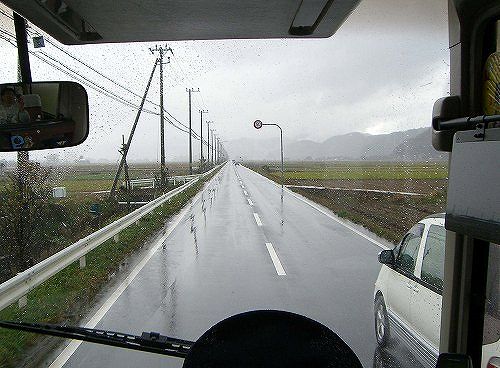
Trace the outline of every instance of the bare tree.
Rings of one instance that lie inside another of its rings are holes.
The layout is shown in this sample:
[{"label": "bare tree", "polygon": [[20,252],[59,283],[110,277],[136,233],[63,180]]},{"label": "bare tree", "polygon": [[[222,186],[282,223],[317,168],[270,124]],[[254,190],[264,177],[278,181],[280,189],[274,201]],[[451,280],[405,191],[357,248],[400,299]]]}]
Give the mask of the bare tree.
[{"label": "bare tree", "polygon": [[51,207],[49,202],[50,194],[49,180],[51,171],[42,167],[38,163],[30,162],[23,167],[23,172],[14,172],[9,178],[0,193],[0,255],[8,256],[9,262],[10,274],[13,275],[35,264],[40,258],[43,246],[47,239],[46,227]]}]

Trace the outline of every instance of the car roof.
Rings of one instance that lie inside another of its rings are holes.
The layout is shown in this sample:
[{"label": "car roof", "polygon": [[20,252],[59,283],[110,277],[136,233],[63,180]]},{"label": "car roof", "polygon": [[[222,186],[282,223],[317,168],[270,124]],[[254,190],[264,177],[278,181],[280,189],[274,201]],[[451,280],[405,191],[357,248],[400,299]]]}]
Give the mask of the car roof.
[{"label": "car roof", "polygon": [[424,218],[427,219],[436,218],[440,218],[444,219],[446,214],[444,213],[436,213],[438,214],[433,214],[426,217]]},{"label": "car roof", "polygon": [[332,36],[361,0],[189,0],[122,0],[118,1],[90,0],[41,1],[33,0],[1,0],[8,6],[61,42],[67,44],[104,43],[113,42],[227,39],[285,38],[295,37],[316,38]]}]

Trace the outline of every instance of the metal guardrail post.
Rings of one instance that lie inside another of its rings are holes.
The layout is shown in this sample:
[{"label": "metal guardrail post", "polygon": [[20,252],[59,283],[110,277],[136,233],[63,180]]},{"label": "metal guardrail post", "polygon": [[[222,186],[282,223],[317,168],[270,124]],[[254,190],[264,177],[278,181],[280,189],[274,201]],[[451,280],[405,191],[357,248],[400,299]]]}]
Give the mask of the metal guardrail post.
[{"label": "metal guardrail post", "polygon": [[79,259],[79,263],[80,269],[82,269],[86,267],[86,257],[85,255],[83,256]]},{"label": "metal guardrail post", "polygon": [[21,309],[25,308],[27,305],[27,295],[25,295],[21,297],[18,301],[18,307]]}]

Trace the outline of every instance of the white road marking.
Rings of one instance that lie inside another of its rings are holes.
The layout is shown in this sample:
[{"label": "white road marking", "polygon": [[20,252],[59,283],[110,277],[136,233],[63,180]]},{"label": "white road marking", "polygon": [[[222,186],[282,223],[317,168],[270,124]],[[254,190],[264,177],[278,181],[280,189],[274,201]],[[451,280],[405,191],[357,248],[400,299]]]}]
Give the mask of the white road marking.
[{"label": "white road marking", "polygon": [[247,200],[250,206],[253,206],[253,203],[251,199],[249,198],[247,198]]},{"label": "white road marking", "polygon": [[243,185],[241,185],[242,189],[245,189],[245,186]]},{"label": "white road marking", "polygon": [[[353,232],[369,241],[382,249],[393,249],[375,240],[346,223],[340,220],[336,217],[328,212],[312,201],[308,199],[303,197],[289,189],[285,187],[284,190],[292,196],[301,201],[307,204],[321,213],[343,226],[347,228]],[[248,170],[272,183],[272,184],[281,189],[281,185],[252,170],[248,168]]]},{"label": "white road marking", "polygon": [[258,226],[262,226],[263,225],[259,216],[257,213],[253,213],[253,215]]},{"label": "white road marking", "polygon": [[[141,261],[136,265],[132,271],[103,304],[87,323],[84,327],[87,328],[95,328],[96,326],[109,310],[128,286],[132,283],[135,278],[160,247],[162,247],[165,241],[188,213],[191,209],[192,206],[188,204],[176,217],[167,231],[164,236],[160,238],[158,242],[149,250]],[[82,343],[82,341],[76,340],[71,340],[70,342],[58,356],[50,365],[49,368],[62,368]],[[199,192],[190,203],[196,203],[201,196],[203,192]]]},{"label": "white road marking", "polygon": [[248,196],[248,193],[245,189],[244,191],[244,195],[247,196]]},{"label": "white road marking", "polygon": [[286,276],[285,270],[284,269],[273,246],[272,243],[266,243],[266,246],[270,256],[275,268],[278,275],[281,276]]},{"label": "white road marking", "polygon": [[297,185],[286,185],[287,188],[292,188],[315,189],[324,190],[326,189],[344,191],[350,191],[367,192],[387,194],[395,194],[413,196],[424,196],[426,195],[421,193],[409,192],[391,191],[371,189],[357,188],[353,188],[331,187],[311,186],[303,185],[305,186]]}]

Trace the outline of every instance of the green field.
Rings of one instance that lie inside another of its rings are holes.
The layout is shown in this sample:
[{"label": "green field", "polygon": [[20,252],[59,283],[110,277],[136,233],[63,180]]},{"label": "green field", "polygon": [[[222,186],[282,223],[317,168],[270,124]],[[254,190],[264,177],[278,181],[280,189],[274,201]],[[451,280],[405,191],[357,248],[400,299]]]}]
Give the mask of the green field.
[{"label": "green field", "polygon": [[[53,187],[65,187],[69,196],[72,194],[80,194],[83,192],[90,192],[110,190],[117,170],[117,165],[113,164],[88,164],[84,165],[64,165],[52,167],[52,176],[49,183]],[[159,165],[147,163],[145,164],[135,164],[133,163],[129,165],[129,173],[130,179],[152,178],[159,175]],[[189,166],[185,163],[167,163],[168,175],[185,175],[189,174]],[[0,177],[0,191],[3,183],[8,180],[8,175],[12,172],[8,172]],[[123,170],[122,172],[119,185],[124,181]]]},{"label": "green field", "polygon": [[[116,173],[117,165],[83,165],[79,166],[58,168],[61,179],[57,182],[53,182],[54,186],[62,186],[66,187],[68,193],[91,192],[109,190],[111,187]],[[155,164],[132,164],[128,166],[130,179],[152,178],[159,175],[159,167]],[[189,167],[184,163],[168,163],[168,175],[185,175],[189,174]],[[123,173],[122,171],[121,179],[119,184],[123,183]]]},{"label": "green field", "polygon": [[[347,162],[337,163],[333,162],[325,163],[316,163],[285,163],[284,179],[329,180],[337,180],[341,179],[352,180],[366,180],[370,179],[375,180],[424,179],[446,179],[448,175],[447,163],[397,163],[375,162],[362,163],[356,162]],[[281,175],[279,163],[274,163],[259,165],[252,163],[251,166],[258,166],[263,170],[274,175]]]}]

